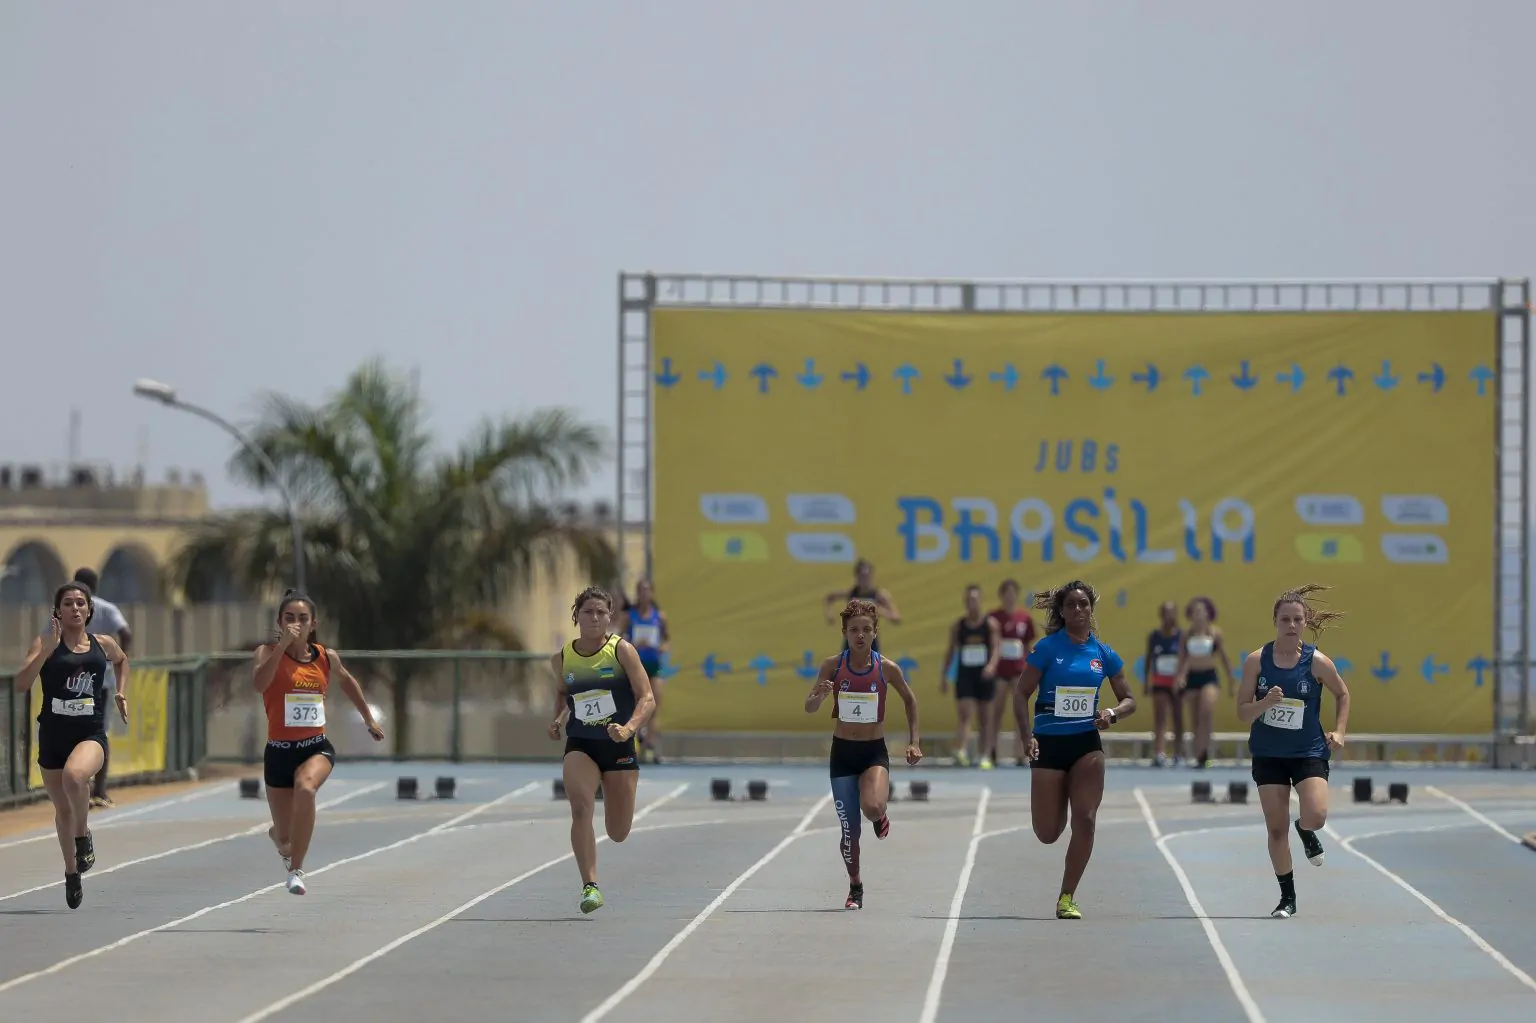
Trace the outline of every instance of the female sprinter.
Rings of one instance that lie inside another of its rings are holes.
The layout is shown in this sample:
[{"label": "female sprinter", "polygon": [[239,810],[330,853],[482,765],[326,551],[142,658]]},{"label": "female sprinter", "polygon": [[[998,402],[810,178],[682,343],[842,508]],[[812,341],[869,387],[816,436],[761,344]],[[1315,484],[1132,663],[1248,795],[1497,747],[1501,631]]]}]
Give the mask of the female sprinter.
[{"label": "female sprinter", "polygon": [[[964,596],[965,615],[951,625],[943,662],[946,666],[954,664],[957,705],[957,728],[954,757],[957,766],[968,767],[970,762],[967,750],[973,718],[980,716],[980,736],[978,751],[983,771],[993,769],[993,750],[996,744],[995,722],[990,713],[995,693],[1001,634],[998,623],[982,611],[980,587],[973,584],[967,587]],[[948,692],[948,675],[941,676],[939,684],[941,694]]]},{"label": "female sprinter", "polygon": [[636,735],[656,706],[649,679],[634,644],[609,631],[613,615],[612,598],[601,588],[589,587],[578,595],[572,607],[572,620],[579,630],[578,636],[553,656],[551,663],[557,677],[555,716],[548,729],[551,740],[559,740],[562,722],[567,726],[562,776],[572,816],[571,843],[583,884],[580,911],[589,914],[605,905],[597,883],[597,855],[593,819],[596,791],[603,786],[606,834],[615,844],[627,839],[633,822],[639,768]]},{"label": "female sprinter", "polygon": [[1164,767],[1168,761],[1164,748],[1167,723],[1171,717],[1174,739],[1174,766],[1183,762],[1180,753],[1183,747],[1183,716],[1176,685],[1182,645],[1182,633],[1178,626],[1177,609],[1172,601],[1165,601],[1159,608],[1160,622],[1158,628],[1149,633],[1143,667],[1144,695],[1152,694],[1154,702],[1153,767]]},{"label": "female sprinter", "polygon": [[668,651],[670,639],[669,624],[666,616],[655,602],[650,580],[642,579],[636,583],[635,600],[623,609],[619,632],[634,646],[651,685],[656,710],[639,734],[642,750],[648,762],[659,763],[657,718],[664,685],[660,672],[663,658]]},{"label": "female sprinter", "polygon": [[[1020,593],[1019,583],[1010,577],[999,586],[1000,607],[991,612],[990,617],[998,623],[1001,636],[996,672],[998,681],[991,709],[994,744],[999,733],[1009,699],[1023,670],[1026,657],[1032,648],[1036,638],[1036,624],[1028,611],[1017,606]],[[1022,736],[1015,735],[1015,757],[1017,765],[1021,767],[1026,764],[1026,748]],[[989,751],[993,761],[997,761],[997,749]]]},{"label": "female sprinter", "polygon": [[26,660],[14,678],[15,692],[28,692],[35,679],[41,679],[38,721],[38,763],[48,795],[54,807],[56,830],[65,865],[65,890],[67,906],[78,909],[84,899],[81,875],[95,864],[95,852],[88,821],[91,781],[102,767],[106,742],[106,670],[110,661],[116,676],[116,706],[122,721],[127,722],[126,684],[128,676],[128,660],[114,636],[90,634],[85,629],[94,616],[93,595],[84,584],[73,582],[60,587],[54,596],[51,633],[33,638]]},{"label": "female sprinter", "polygon": [[888,688],[894,687],[904,703],[909,732],[905,761],[914,766],[921,760],[917,701],[899,666],[874,651],[879,613],[874,601],[854,598],[841,611],[845,650],[823,660],[818,678],[804,704],[807,713],[816,713],[829,694],[833,694],[835,725],[830,757],[831,788],[842,831],[840,848],[851,884],[844,908],[862,910],[864,893],[860,872],[860,844],[861,816],[872,821],[877,839],[885,839],[891,829],[886,813],[889,790],[889,757],[883,728]]},{"label": "female sprinter", "polygon": [[[1329,621],[1342,616],[1341,612],[1317,610],[1308,601],[1309,594],[1327,588],[1314,584],[1287,591],[1278,598],[1272,612],[1276,638],[1245,658],[1237,703],[1238,720],[1251,723],[1249,743],[1252,757],[1252,776],[1257,788],[1268,834],[1268,851],[1281,891],[1281,900],[1270,916],[1284,919],[1297,914],[1289,835],[1289,803],[1292,786],[1297,793],[1301,809],[1295,827],[1310,863],[1321,866],[1325,852],[1315,833],[1326,824],[1330,752],[1345,744],[1350,700],[1349,692],[1330,657],[1300,639],[1304,628],[1319,636]],[[1320,718],[1322,686],[1335,695],[1335,730],[1323,733]]]},{"label": "female sprinter", "polygon": [[359,683],[343,664],[339,654],[316,643],[316,606],[309,597],[288,589],[277,608],[277,639],[256,649],[252,686],[261,694],[267,720],[268,739],[264,752],[264,778],[273,826],[268,832],[288,871],[287,890],[294,895],[306,894],[304,862],[315,828],[317,793],[334,769],[335,750],[326,733],[327,718],[325,700],[333,674],[376,742],[385,735],[375,720]]},{"label": "female sprinter", "polygon": [[[1186,720],[1190,721],[1194,735],[1194,763],[1199,768],[1207,767],[1219,682],[1216,663],[1218,658],[1227,678],[1229,696],[1236,690],[1222,631],[1215,625],[1216,607],[1209,597],[1195,597],[1186,605],[1185,613],[1190,623],[1189,631],[1184,637],[1178,671]],[[1181,732],[1177,749],[1183,749]]]},{"label": "female sprinter", "polygon": [[[1048,612],[1045,634],[1028,657],[1015,697],[1015,713],[1020,735],[1026,737],[1032,768],[1031,805],[1033,829],[1043,843],[1054,844],[1064,831],[1070,815],[1072,829],[1056,911],[1058,919],[1082,919],[1074,895],[1091,856],[1098,809],[1103,795],[1105,760],[1098,730],[1106,729],[1135,711],[1136,703],[1124,678],[1122,657],[1095,635],[1096,592],[1085,582],[1077,580],[1037,597],[1035,609]],[[1119,702],[1114,708],[1099,709],[1100,688],[1107,678]],[[1030,721],[1026,701],[1038,689],[1034,720]]]}]

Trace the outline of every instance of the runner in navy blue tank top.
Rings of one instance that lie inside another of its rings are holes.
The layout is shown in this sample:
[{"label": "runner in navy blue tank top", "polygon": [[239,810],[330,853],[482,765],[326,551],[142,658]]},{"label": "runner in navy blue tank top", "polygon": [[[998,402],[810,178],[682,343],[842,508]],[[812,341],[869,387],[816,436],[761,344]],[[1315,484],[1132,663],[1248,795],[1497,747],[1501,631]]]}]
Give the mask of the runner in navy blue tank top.
[{"label": "runner in navy blue tank top", "polygon": [[[1318,635],[1341,612],[1316,610],[1308,600],[1309,594],[1327,587],[1312,584],[1281,594],[1273,609],[1276,638],[1245,658],[1237,701],[1238,719],[1251,723],[1249,740],[1253,774],[1268,832],[1268,850],[1281,890],[1281,900],[1270,915],[1284,919],[1297,913],[1289,835],[1290,791],[1294,785],[1301,808],[1295,827],[1310,863],[1321,865],[1325,854],[1317,833],[1327,821],[1330,753],[1344,746],[1349,710],[1349,692],[1330,657],[1300,639],[1304,629]],[[1336,710],[1334,731],[1324,732],[1321,721],[1322,688],[1335,694]]]},{"label": "runner in navy blue tank top", "polygon": [[872,821],[877,839],[885,839],[891,827],[886,812],[889,793],[889,758],[884,729],[888,690],[894,688],[904,704],[909,733],[905,752],[908,765],[916,765],[921,759],[917,701],[898,664],[881,657],[875,648],[879,610],[872,600],[850,599],[841,612],[845,650],[823,660],[818,677],[803,706],[807,713],[816,713],[829,695],[833,698],[832,716],[837,720],[830,751],[830,783],[841,830],[840,849],[851,884],[844,908],[854,910],[863,908],[864,892],[860,870],[860,844],[861,817]]},{"label": "runner in navy blue tank top", "polygon": [[[1099,733],[1135,711],[1136,703],[1125,680],[1123,658],[1096,636],[1093,612],[1098,596],[1087,583],[1076,580],[1036,598],[1035,609],[1049,612],[1044,636],[1030,653],[1015,691],[1015,718],[1031,762],[1031,813],[1034,832],[1043,843],[1052,844],[1065,832],[1070,814],[1072,829],[1056,911],[1058,919],[1082,919],[1074,896],[1091,856],[1105,777],[1105,759]],[[1100,691],[1107,680],[1119,702],[1113,707],[1101,707]],[[1028,698],[1038,691],[1032,721],[1027,706]]]}]

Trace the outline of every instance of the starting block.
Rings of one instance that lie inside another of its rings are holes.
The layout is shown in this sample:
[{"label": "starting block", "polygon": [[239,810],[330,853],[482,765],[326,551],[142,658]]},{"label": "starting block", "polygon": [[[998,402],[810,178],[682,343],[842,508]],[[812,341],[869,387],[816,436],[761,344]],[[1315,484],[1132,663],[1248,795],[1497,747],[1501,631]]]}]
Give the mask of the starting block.
[{"label": "starting block", "polygon": [[397,798],[401,800],[414,800],[418,798],[418,783],[415,777],[399,777],[397,781]]},{"label": "starting block", "polygon": [[1353,798],[1355,803],[1372,803],[1373,787],[1371,778],[1367,777],[1356,777],[1353,781]]},{"label": "starting block", "polygon": [[455,798],[456,782],[453,777],[444,776],[436,778],[435,787],[435,794],[438,799],[450,799]]},{"label": "starting block", "polygon": [[1211,784],[1208,780],[1197,780],[1192,782],[1191,789],[1191,798],[1193,803],[1213,803]]},{"label": "starting block", "polygon": [[241,778],[239,782],[239,793],[242,798],[254,799],[259,797],[261,786],[260,780],[256,778]]},{"label": "starting block", "polygon": [[1390,783],[1388,791],[1388,802],[1408,803],[1408,795],[1409,787],[1407,783]]},{"label": "starting block", "polygon": [[748,794],[748,798],[753,801],[765,801],[768,793],[768,783],[764,780],[749,780],[747,788]]},{"label": "starting block", "polygon": [[711,781],[710,791],[712,799],[719,801],[727,801],[731,798],[730,794],[731,784],[730,779],[716,778]]},{"label": "starting block", "polygon": [[[1191,802],[1199,804],[1209,804],[1218,802],[1213,793],[1212,784],[1209,780],[1196,780],[1191,783]],[[1226,802],[1234,804],[1245,805],[1248,801],[1249,786],[1247,782],[1239,781],[1233,781],[1228,783]]]},{"label": "starting block", "polygon": [[553,799],[557,800],[564,799],[566,794],[565,790],[565,786],[562,778],[556,778],[553,782]]},{"label": "starting block", "polygon": [[1375,799],[1374,794],[1373,780],[1369,777],[1355,777],[1353,781],[1353,799],[1355,803],[1398,803],[1407,804],[1409,796],[1409,784],[1402,782],[1393,782],[1388,785],[1387,796],[1385,800]]},{"label": "starting block", "polygon": [[929,784],[927,781],[916,780],[909,782],[909,795],[912,800],[917,801],[928,801],[929,793]]},{"label": "starting block", "polygon": [[1228,802],[1234,804],[1247,804],[1248,798],[1248,783],[1240,781],[1231,781],[1228,787]]}]

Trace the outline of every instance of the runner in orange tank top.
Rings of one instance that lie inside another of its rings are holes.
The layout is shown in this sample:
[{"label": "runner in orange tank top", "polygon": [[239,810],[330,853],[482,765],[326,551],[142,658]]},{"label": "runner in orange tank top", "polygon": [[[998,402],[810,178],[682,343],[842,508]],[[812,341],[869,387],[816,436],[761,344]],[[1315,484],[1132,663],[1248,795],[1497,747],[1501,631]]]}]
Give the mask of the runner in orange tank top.
[{"label": "runner in orange tank top", "polygon": [[293,895],[306,893],[303,863],[314,831],[317,793],[334,769],[335,750],[326,734],[326,697],[333,674],[363,719],[375,742],[383,739],[383,731],[374,720],[359,683],[344,666],[338,653],[315,642],[316,609],[312,599],[289,589],[278,608],[278,639],[256,649],[253,684],[263,701],[267,719],[268,740],[264,752],[264,777],[273,826],[268,832],[288,870],[287,888]]}]

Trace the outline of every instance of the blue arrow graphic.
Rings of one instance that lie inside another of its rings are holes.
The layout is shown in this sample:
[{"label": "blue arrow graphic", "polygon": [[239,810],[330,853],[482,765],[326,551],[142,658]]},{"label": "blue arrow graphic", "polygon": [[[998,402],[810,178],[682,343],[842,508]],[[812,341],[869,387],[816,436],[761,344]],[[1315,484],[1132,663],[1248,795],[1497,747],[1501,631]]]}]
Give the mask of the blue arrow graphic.
[{"label": "blue arrow graphic", "polygon": [[867,366],[859,361],[854,371],[845,371],[841,373],[841,379],[845,382],[854,383],[856,390],[862,391],[867,387],[870,377]]},{"label": "blue arrow graphic", "polygon": [[1351,671],[1353,666],[1351,661],[1346,658],[1339,656],[1333,656],[1332,659],[1338,672],[1342,676],[1347,672]]},{"label": "blue arrow graphic", "polygon": [[732,669],[731,664],[717,661],[714,654],[710,654],[705,657],[700,666],[702,673],[707,680],[712,681],[720,674],[730,673]]},{"label": "blue arrow graphic", "polygon": [[1148,363],[1145,373],[1133,373],[1131,377],[1132,382],[1144,384],[1148,393],[1155,391],[1161,379],[1160,373],[1154,364]]},{"label": "blue arrow graphic", "polygon": [[993,382],[1002,384],[1005,390],[1011,391],[1015,388],[1019,378],[1017,371],[1012,363],[1005,363],[1001,372],[989,372],[988,379]]},{"label": "blue arrow graphic", "polygon": [[1480,687],[1484,685],[1484,673],[1492,668],[1492,662],[1480,654],[1467,663],[1467,670],[1475,672],[1474,687]]},{"label": "blue arrow graphic", "polygon": [[963,359],[954,359],[952,373],[943,378],[953,389],[960,390],[968,386],[973,378],[964,373]]},{"label": "blue arrow graphic", "polygon": [[894,370],[893,375],[901,384],[903,394],[912,394],[912,380],[920,376],[920,372],[910,364],[904,364]]},{"label": "blue arrow graphic", "polygon": [[1060,382],[1069,377],[1069,373],[1060,365],[1052,364],[1041,371],[1041,378],[1047,380],[1049,383],[1052,396],[1058,396],[1060,392]]},{"label": "blue arrow graphic", "polygon": [[1373,381],[1380,390],[1390,390],[1395,388],[1400,381],[1400,377],[1392,373],[1390,360],[1383,360],[1380,372],[1373,377]]},{"label": "blue arrow graphic", "polygon": [[919,662],[915,659],[907,655],[904,655],[897,659],[897,664],[909,681],[913,672],[918,668]]},{"label": "blue arrow graphic", "polygon": [[697,375],[700,381],[713,384],[714,390],[721,390],[728,378],[728,374],[722,363],[715,361],[711,370],[700,370]]},{"label": "blue arrow graphic", "polygon": [[1354,372],[1341,364],[1328,371],[1327,378],[1335,382],[1337,396],[1345,396],[1347,392],[1347,382],[1354,378]]},{"label": "blue arrow graphic", "polygon": [[1293,394],[1300,389],[1305,380],[1305,375],[1300,366],[1293,363],[1289,372],[1277,374],[1275,379],[1279,383],[1289,383]]},{"label": "blue arrow graphic", "polygon": [[658,386],[669,389],[678,383],[681,376],[672,370],[672,361],[670,357],[662,358],[662,365],[660,371],[655,374],[655,381]]},{"label": "blue arrow graphic", "polygon": [[1095,373],[1087,381],[1092,388],[1102,391],[1113,385],[1115,378],[1107,375],[1106,370],[1106,361],[1100,358],[1096,363]]},{"label": "blue arrow graphic", "polygon": [[1494,373],[1486,365],[1479,365],[1469,372],[1469,377],[1477,384],[1477,395],[1485,396],[1487,383],[1494,378]]},{"label": "blue arrow graphic", "polygon": [[1203,382],[1209,378],[1209,372],[1202,366],[1197,365],[1189,368],[1182,374],[1183,379],[1191,383],[1193,396],[1201,396]]},{"label": "blue arrow graphic", "polygon": [[774,667],[775,662],[765,654],[760,654],[747,663],[749,667],[756,671],[757,675],[756,681],[759,686],[767,686],[767,672]]},{"label": "blue arrow graphic", "polygon": [[681,670],[673,660],[670,651],[663,653],[661,663],[657,675],[664,679],[669,679],[676,676]]},{"label": "blue arrow graphic", "polygon": [[1240,365],[1240,374],[1230,378],[1233,384],[1241,390],[1246,391],[1252,390],[1259,383],[1259,378],[1252,375],[1250,371],[1250,360],[1241,360]]},{"label": "blue arrow graphic", "polygon": [[1435,674],[1448,674],[1450,665],[1436,662],[1433,655],[1428,655],[1424,659],[1420,667],[1421,674],[1427,683],[1435,684]]},{"label": "blue arrow graphic", "polygon": [[1417,374],[1417,381],[1422,384],[1430,384],[1432,393],[1438,393],[1443,387],[1446,377],[1443,367],[1437,363],[1433,363],[1430,372],[1421,372]]},{"label": "blue arrow graphic", "polygon": [[1380,654],[1380,660],[1378,664],[1371,666],[1370,673],[1379,680],[1383,682],[1389,681],[1398,674],[1398,669],[1391,665],[1389,653],[1383,650]]},{"label": "blue arrow graphic", "polygon": [[801,664],[795,670],[797,675],[807,681],[813,681],[819,673],[820,666],[815,659],[813,651],[808,650],[803,652]]},{"label": "blue arrow graphic", "polygon": [[766,363],[758,363],[749,373],[758,379],[759,393],[764,394],[769,393],[769,381],[777,377],[778,373],[774,367]]},{"label": "blue arrow graphic", "polygon": [[824,379],[823,375],[815,372],[815,359],[806,359],[803,371],[795,377],[798,382],[807,389],[816,389]]}]

